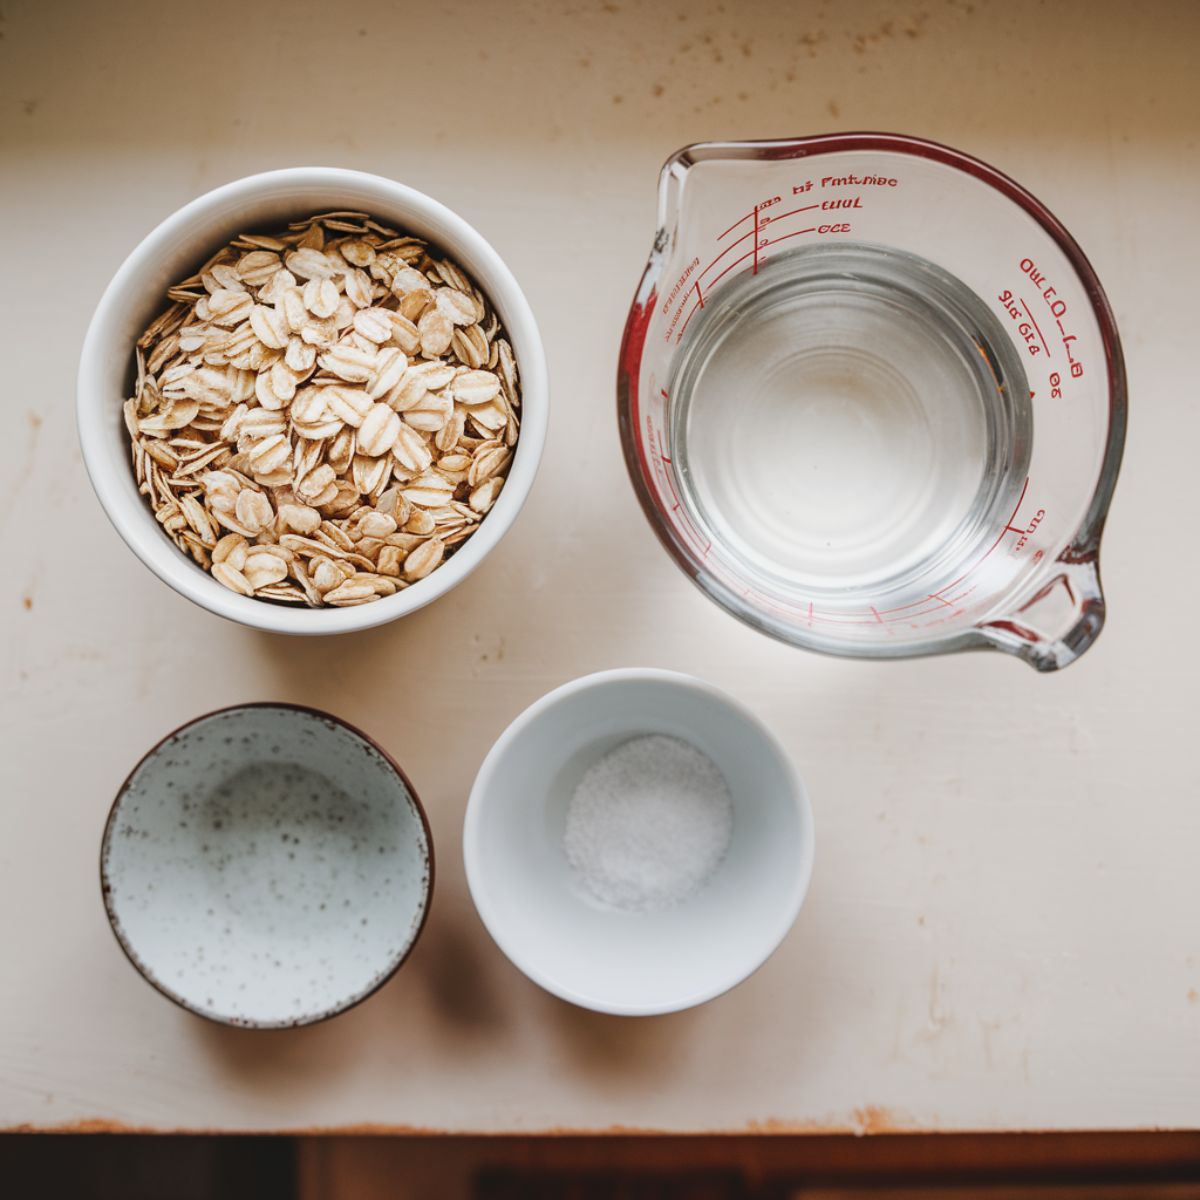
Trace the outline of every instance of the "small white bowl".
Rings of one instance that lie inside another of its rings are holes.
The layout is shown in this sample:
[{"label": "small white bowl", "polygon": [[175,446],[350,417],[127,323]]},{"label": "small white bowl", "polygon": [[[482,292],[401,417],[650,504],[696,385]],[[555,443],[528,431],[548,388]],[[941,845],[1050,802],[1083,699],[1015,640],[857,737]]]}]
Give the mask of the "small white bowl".
[{"label": "small white bowl", "polygon": [[182,727],[150,749],[120,789],[108,818],[101,849],[101,882],[104,902],[114,933],[131,962],[151,985],[187,1010],[220,1023],[257,1028],[280,1028],[311,1024],[342,1012],[374,992],[400,967],[418,938],[428,910],[433,878],[432,841],[421,804],[401,769],[367,736],[323,712],[291,705],[249,704],[207,714]]},{"label": "small white bowl", "polygon": [[[517,717],[495,744],[482,765],[471,792],[464,826],[464,858],[470,891],[483,922],[500,948],[532,980],[565,1000],[597,1011],[626,1015],[651,1015],[679,1010],[707,1001],[743,981],[769,957],[791,927],[806,894],[813,861],[812,811],[805,789],[776,737],[746,708],[710,685],[686,675],[651,669],[622,669],[586,676],[550,692]],[[588,768],[616,745],[643,734],[665,734],[688,741],[708,755],[726,777],[734,803],[733,837],[724,859],[704,888],[675,906],[651,912],[629,912],[603,907],[590,897],[568,864],[562,842],[571,794]]]},{"label": "small white bowl", "polygon": [[[85,338],[78,375],[77,416],[83,458],[98,498],[121,537],[142,562],[175,590],[212,612],[257,629],[290,634],[330,634],[373,627],[421,608],[460,583],[491,551],[514,521],[532,486],[545,438],[548,413],[548,385],[544,350],[531,309],[513,276],[495,251],[473,227],[442,204],[405,185],[373,175],[335,168],[297,168],[264,173],[226,184],[192,201],[160,224],[130,253],[101,298]],[[479,528],[446,563],[409,588],[370,604],[334,609],[291,608],[239,595],[222,586],[175,547],[159,526],[134,480],[121,408],[132,387],[134,343],[147,324],[166,307],[165,291],[238,233],[270,230],[315,212],[356,209],[425,238],[463,267],[491,300],[510,339],[521,378],[521,430],[507,482]]]}]

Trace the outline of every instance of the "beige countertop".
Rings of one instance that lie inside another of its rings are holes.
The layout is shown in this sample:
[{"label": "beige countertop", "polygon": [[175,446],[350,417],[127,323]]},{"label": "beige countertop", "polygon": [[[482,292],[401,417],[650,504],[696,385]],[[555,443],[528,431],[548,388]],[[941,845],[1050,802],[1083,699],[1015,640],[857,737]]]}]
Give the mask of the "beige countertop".
[{"label": "beige countertop", "polygon": [[[5,219],[0,324],[5,370],[0,478],[4,668],[0,696],[0,1126],[235,1130],[367,1127],[458,1131],[1121,1128],[1200,1125],[1200,762],[1195,751],[1199,655],[1184,601],[1200,575],[1193,548],[1200,409],[1195,393],[1200,7],[1185,3],[632,4],[390,3],[57,4],[4,0],[0,22],[0,211]],[[899,130],[946,141],[1011,172],[1068,223],[1105,281],[1124,339],[1132,393],[1129,444],[1104,547],[1110,626],[1080,664],[1049,678],[999,654],[879,664],[824,659],[778,645],[736,623],[697,593],[656,544],[624,475],[614,422],[613,370],[626,309],[650,244],[657,167],[684,142],[862,128]],[[361,167],[414,184],[465,214],[510,262],[540,321],[553,377],[551,429],[542,471],[520,522],[477,574],[430,609],[367,634],[305,641],[258,635],[215,619],[168,590],[134,560],[104,519],[82,470],[73,423],[75,360],[94,303],[123,256],[154,223],[202,190],[262,168],[315,163]],[[812,891],[793,932],[773,959],[740,989],[696,1011],[630,1021],[578,1011],[537,990],[486,938],[465,889],[458,839],[469,783],[492,741],[519,710],[552,686],[588,671],[633,663],[692,671],[741,697],[782,737],[812,790],[819,839]],[[437,895],[423,941],[398,977],[362,1007],[318,1028],[269,1035],[219,1028],[173,1008],[132,972],[107,929],[97,883],[97,847],[110,800],[133,761],[169,728],[211,707],[267,698],[326,707],[377,736],[408,770],[427,805],[439,854]]]}]

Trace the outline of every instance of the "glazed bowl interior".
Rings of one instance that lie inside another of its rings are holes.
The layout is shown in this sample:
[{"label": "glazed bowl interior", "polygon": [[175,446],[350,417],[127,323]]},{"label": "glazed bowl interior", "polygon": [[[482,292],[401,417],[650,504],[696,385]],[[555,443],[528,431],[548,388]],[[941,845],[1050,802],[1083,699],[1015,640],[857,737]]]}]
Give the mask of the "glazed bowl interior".
[{"label": "glazed bowl interior", "polygon": [[424,923],[431,891],[432,847],[420,804],[400,770],[363,735],[323,713],[285,706],[263,705],[228,709],[200,718],[158,743],[134,770],[114,802],[102,845],[101,872],[106,908],[118,940],[137,969],[166,996],[199,1015],[230,1024],[265,1028],[310,1024],[350,1007],[379,987],[406,958]]},{"label": "glazed bowl interior", "polygon": [[[155,228],[126,259],[101,299],[85,339],[79,370],[77,415],[84,460],[99,500],[120,535],[146,566],[177,591],[211,611],[253,627],[283,633],[326,634],[370,627],[414,611],[452,588],[477,566],[512,524],[532,485],[545,437],[547,398],[545,358],[536,323],[518,284],[495,250],[466,221],[433,199],[394,181],[363,173],[330,168],[298,168],[265,173],[227,184],[194,200]],[[226,589],[176,548],[161,530],[134,479],[121,404],[133,391],[135,342],[149,322],[167,307],[166,288],[197,269],[209,256],[241,232],[269,232],[313,213],[357,209],[425,239],[460,265],[490,299],[513,346],[521,387],[521,430],[506,484],[478,530],[439,568],[409,588],[365,606],[314,610],[264,602]]]},{"label": "glazed bowl interior", "polygon": [[[514,721],[487,757],[471,793],[464,834],[464,853],[471,892],[482,919],[501,948],[529,977],[566,1000],[605,1012],[640,1015],[679,1010],[712,998],[743,980],[770,955],[793,923],[808,886],[813,850],[811,809],[804,789],[780,744],[754,716],[720,691],[687,676],[659,671],[611,671],[577,680],[544,697]],[[723,860],[706,886],[675,906],[649,912],[622,911],[596,902],[570,867],[562,845],[571,795],[588,768],[619,743],[647,734],[666,734],[698,746],[726,776],[734,806],[732,841]]]}]

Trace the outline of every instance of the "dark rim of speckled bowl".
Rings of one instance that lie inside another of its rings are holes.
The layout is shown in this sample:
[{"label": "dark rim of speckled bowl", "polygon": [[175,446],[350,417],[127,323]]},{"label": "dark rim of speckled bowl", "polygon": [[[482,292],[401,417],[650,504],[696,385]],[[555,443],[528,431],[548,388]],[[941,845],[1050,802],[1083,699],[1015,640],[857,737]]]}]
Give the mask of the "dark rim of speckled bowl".
[{"label": "dark rim of speckled bowl", "polygon": [[[372,737],[348,722],[323,710],[294,703],[262,701],[229,705],[200,715],[180,725],[161,738],[142,755],[120,786],[110,808],[101,841],[99,862],[101,893],[106,913],[116,941],[129,961],[142,977],[161,994],[186,1011],[220,1025],[242,1028],[268,1030],[292,1029],[319,1023],[352,1009],[379,991],[398,971],[408,958],[423,932],[431,906],[435,879],[434,845],[427,815],[418,795],[406,773],[394,758]],[[374,751],[401,781],[420,821],[424,835],[427,875],[420,919],[404,950],[367,990],[323,1011],[286,1021],[257,1021],[253,1019],[221,1016],[195,1006],[156,977],[127,941],[113,905],[107,862],[116,816],[136,774],[167,743],[192,727],[222,715],[252,709],[267,709],[304,714],[340,727]]]}]

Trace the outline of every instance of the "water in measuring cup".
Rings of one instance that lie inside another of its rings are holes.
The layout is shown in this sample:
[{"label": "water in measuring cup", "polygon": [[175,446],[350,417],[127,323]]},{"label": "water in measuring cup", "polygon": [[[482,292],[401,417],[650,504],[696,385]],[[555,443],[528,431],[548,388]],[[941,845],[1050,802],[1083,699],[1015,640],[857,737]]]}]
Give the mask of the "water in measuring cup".
[{"label": "water in measuring cup", "polygon": [[1032,436],[1032,416],[1024,372],[1013,346],[984,302],[959,280],[923,259],[872,245],[809,248],[775,258],[712,293],[690,322],[670,380],[672,456],[690,516],[740,570],[776,589],[851,601],[856,593],[892,594],[914,580],[951,579],[975,548],[1003,527],[1024,479]]}]

